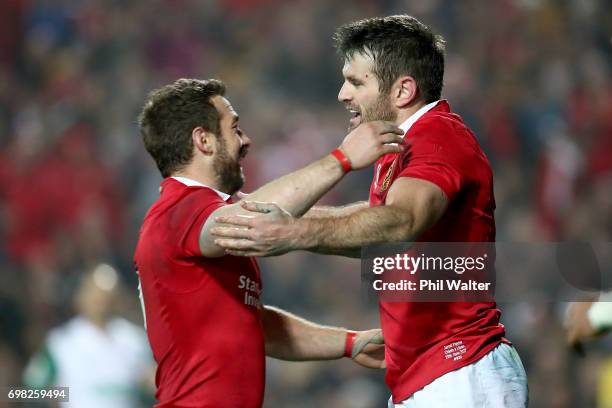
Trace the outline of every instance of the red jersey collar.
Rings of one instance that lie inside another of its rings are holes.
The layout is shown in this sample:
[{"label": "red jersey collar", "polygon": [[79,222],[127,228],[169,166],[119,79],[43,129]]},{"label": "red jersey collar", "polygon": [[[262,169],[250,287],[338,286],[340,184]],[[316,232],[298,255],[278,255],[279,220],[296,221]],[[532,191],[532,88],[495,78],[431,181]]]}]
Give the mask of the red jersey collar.
[{"label": "red jersey collar", "polygon": [[450,108],[447,100],[442,99],[430,103],[425,105],[418,110],[402,123],[398,127],[403,130],[405,135],[409,130],[419,119],[430,111],[450,112]]}]

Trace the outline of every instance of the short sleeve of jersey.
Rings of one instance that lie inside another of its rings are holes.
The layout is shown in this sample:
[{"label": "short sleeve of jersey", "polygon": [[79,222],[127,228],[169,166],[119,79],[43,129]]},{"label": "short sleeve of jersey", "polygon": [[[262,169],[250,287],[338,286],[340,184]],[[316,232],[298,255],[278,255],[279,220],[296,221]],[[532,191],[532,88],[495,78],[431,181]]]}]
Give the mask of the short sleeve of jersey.
[{"label": "short sleeve of jersey", "polygon": [[460,190],[463,182],[458,160],[459,153],[453,147],[452,141],[448,140],[452,135],[444,134],[445,130],[426,124],[413,128],[408,141],[408,148],[404,150],[401,157],[402,163],[402,169],[397,177],[411,177],[425,180],[435,184],[444,192],[450,203]]},{"label": "short sleeve of jersey", "polygon": [[187,196],[182,199],[176,207],[171,215],[171,222],[176,229],[175,234],[171,234],[177,239],[178,248],[182,255],[190,257],[197,257],[202,256],[201,250],[199,244],[199,238],[202,227],[212,212],[221,207],[227,204],[216,192],[208,188],[190,188]]}]

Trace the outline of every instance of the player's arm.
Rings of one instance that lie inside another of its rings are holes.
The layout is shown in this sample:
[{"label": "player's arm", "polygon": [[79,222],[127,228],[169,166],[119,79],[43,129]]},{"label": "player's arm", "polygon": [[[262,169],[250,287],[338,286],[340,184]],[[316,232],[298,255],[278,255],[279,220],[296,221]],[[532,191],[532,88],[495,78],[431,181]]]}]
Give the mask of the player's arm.
[{"label": "player's arm", "polygon": [[[369,208],[369,203],[365,201],[358,202],[342,206],[313,206],[303,217],[312,219],[339,218],[346,217],[354,213],[364,209]],[[353,258],[361,258],[361,248],[343,248],[341,249],[329,249],[324,253],[332,255],[340,255]]]},{"label": "player's arm", "polygon": [[[334,218],[340,218],[348,216],[356,212],[369,207],[369,203],[366,201],[362,201],[342,206],[313,206],[302,216],[305,218],[313,219]],[[328,249],[325,253],[327,254],[340,255],[348,257],[357,258],[361,257],[361,248],[343,248],[341,249]],[[261,208],[266,206],[265,202],[254,205],[254,208]],[[218,231],[217,227],[211,231]],[[249,208],[247,205],[245,208]]]},{"label": "player's arm", "polygon": [[[262,201],[275,203],[280,209],[292,216],[297,217],[301,216],[344,176],[345,171],[337,158],[331,154],[305,167],[271,182],[249,194],[249,201]],[[379,157],[390,152],[398,152],[402,149],[398,144],[401,140],[402,130],[387,122],[368,122],[353,130],[344,140],[340,148],[350,163],[353,170],[361,169],[373,163]],[[237,204],[219,207],[209,216],[201,229],[199,243],[203,255],[209,257],[216,257],[225,255],[224,250],[215,244],[214,238],[209,231],[217,225],[217,216],[247,216],[249,212]]]},{"label": "player's arm", "polygon": [[[361,209],[369,207],[369,201],[359,201],[357,202],[339,206],[329,206],[315,205],[310,208],[307,212],[303,214],[303,217],[310,218],[325,218],[340,217],[348,215]],[[249,201],[249,194],[241,192],[239,192],[235,195],[241,200]]]},{"label": "player's arm", "polygon": [[325,253],[339,249],[354,249],[371,244],[387,242],[393,242],[412,241],[433,225],[445,212],[448,204],[444,192],[435,184],[421,179],[405,177],[395,180],[388,193],[385,205],[369,208],[365,208],[347,216],[336,219],[313,220],[302,224],[298,223],[298,232],[305,235],[300,242],[304,249]]},{"label": "player's arm", "polygon": [[309,210],[305,213],[303,217],[308,218],[335,218],[344,217],[350,215],[355,212],[369,207],[369,203],[365,201],[358,202],[342,206],[314,206]]},{"label": "player's arm", "polygon": [[[347,329],[318,325],[275,307],[265,306],[262,312],[262,318],[265,341],[266,355],[277,359],[293,361],[322,360],[328,360],[339,359],[346,355],[347,341]],[[358,364],[372,368],[384,368],[384,346],[381,330],[358,331],[348,342],[350,357]]]},{"label": "player's arm", "polygon": [[440,187],[431,182],[416,178],[401,177],[393,183],[388,193],[385,205],[369,208],[363,208],[347,216],[336,218],[295,218],[283,213],[270,204],[266,207],[261,204],[246,203],[242,204],[252,211],[266,212],[266,215],[249,219],[234,217],[225,217],[220,221],[248,229],[240,230],[219,227],[213,232],[220,237],[217,241],[219,245],[225,247],[230,254],[245,256],[267,256],[298,249],[304,249],[321,253],[350,254],[365,245],[386,242],[412,241],[435,223],[444,213],[448,205],[447,197]]}]

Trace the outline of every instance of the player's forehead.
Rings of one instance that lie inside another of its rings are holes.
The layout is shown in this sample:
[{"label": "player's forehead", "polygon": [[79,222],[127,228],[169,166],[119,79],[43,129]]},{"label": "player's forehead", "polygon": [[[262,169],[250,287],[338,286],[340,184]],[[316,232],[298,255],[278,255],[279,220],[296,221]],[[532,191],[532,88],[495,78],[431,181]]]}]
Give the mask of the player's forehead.
[{"label": "player's forehead", "polygon": [[211,98],[211,101],[217,110],[219,114],[221,121],[234,122],[238,121],[239,117],[236,111],[229,100],[222,96],[218,95]]},{"label": "player's forehead", "polygon": [[369,55],[362,53],[355,53],[350,57],[345,60],[344,65],[342,69],[342,73],[345,78],[354,77],[358,78],[363,79],[372,75],[373,71],[374,62],[373,58]]}]

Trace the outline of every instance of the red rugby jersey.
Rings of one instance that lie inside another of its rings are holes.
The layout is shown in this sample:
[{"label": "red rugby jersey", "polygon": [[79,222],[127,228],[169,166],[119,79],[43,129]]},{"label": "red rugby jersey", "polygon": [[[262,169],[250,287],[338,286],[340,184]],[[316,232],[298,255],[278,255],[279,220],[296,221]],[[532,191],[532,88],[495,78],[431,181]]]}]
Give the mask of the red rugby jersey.
[{"label": "red rugby jersey", "polygon": [[[404,130],[409,127],[404,137],[406,148],[403,152],[385,155],[375,163],[375,175],[370,191],[370,206],[384,205],[389,187],[398,177],[413,177],[429,181],[440,187],[448,198],[449,206],[440,220],[416,240],[422,242],[491,242],[495,240],[493,180],[490,165],[474,136],[458,115],[451,113],[447,102],[443,100],[420,111],[403,124]],[[499,323],[500,313],[494,302],[389,302],[379,301],[381,324],[385,338],[387,370],[386,381],[392,392],[394,402],[399,403],[440,376],[476,361],[504,340],[504,326]],[[445,346],[451,347],[463,353],[458,360],[445,358]]]},{"label": "red rugby jersey", "polygon": [[226,256],[215,258],[206,258],[201,255],[198,239],[202,225],[213,211],[226,203],[213,189],[190,182],[186,185],[172,178],[162,181],[160,199],[149,209],[142,226],[134,260],[140,279],[148,338],[158,365],[156,377],[158,407],[254,408],[261,407],[264,393],[265,355],[259,300],[262,287],[257,262],[252,258]]}]

